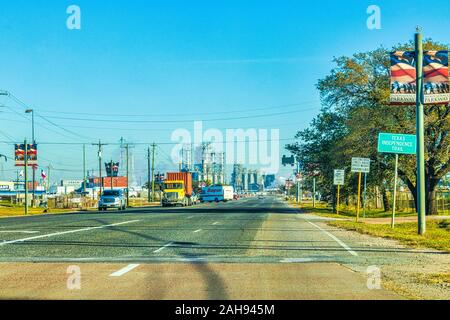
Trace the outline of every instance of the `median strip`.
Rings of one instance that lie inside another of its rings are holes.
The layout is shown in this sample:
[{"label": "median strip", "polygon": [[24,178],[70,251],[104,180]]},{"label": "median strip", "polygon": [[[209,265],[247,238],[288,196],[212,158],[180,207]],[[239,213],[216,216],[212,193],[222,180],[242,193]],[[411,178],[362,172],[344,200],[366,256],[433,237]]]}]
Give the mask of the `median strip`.
[{"label": "median strip", "polygon": [[78,233],[82,232],[95,230],[124,225],[127,224],[136,223],[141,221],[139,220],[132,220],[134,221],[129,221],[113,224],[100,226],[96,227],[92,227],[80,229],[61,232],[32,237],[15,240],[2,242],[0,245],[1,246],[29,241],[52,237],[55,236],[70,234]]}]

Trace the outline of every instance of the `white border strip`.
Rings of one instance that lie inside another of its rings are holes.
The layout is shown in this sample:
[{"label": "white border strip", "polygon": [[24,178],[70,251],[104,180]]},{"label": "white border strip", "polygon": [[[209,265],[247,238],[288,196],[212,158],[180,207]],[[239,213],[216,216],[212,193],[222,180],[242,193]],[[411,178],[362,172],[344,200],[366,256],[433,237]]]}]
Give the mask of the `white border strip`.
[{"label": "white border strip", "polygon": [[126,267],[118,271],[111,274],[110,277],[120,277],[129,272],[135,269],[141,265],[137,264],[131,264]]},{"label": "white border strip", "polygon": [[134,220],[132,221],[128,221],[120,223],[113,224],[100,226],[98,227],[93,227],[80,229],[61,232],[49,234],[38,236],[20,239],[17,240],[7,241],[0,243],[0,247],[5,245],[19,243],[34,240],[52,237],[55,236],[70,234],[83,232],[86,231],[96,230],[111,227],[140,222],[140,220]]},{"label": "white border strip", "polygon": [[306,221],[310,224],[320,230],[326,234],[331,238],[334,240],[345,249],[352,255],[356,257],[359,255],[354,251],[347,245],[342,241],[332,234],[325,230],[319,226],[309,221]]},{"label": "white border strip", "polygon": [[155,253],[159,253],[165,249],[172,246],[172,245],[175,243],[171,242],[167,244],[166,245],[152,252]]}]

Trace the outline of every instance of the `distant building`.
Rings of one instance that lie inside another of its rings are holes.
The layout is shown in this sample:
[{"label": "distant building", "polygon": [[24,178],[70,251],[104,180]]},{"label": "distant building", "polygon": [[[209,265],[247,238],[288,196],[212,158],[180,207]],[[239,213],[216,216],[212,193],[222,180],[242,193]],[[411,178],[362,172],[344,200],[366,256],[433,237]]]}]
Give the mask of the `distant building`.
[{"label": "distant building", "polygon": [[267,189],[271,189],[276,187],[276,175],[265,175],[264,178],[264,188]]}]

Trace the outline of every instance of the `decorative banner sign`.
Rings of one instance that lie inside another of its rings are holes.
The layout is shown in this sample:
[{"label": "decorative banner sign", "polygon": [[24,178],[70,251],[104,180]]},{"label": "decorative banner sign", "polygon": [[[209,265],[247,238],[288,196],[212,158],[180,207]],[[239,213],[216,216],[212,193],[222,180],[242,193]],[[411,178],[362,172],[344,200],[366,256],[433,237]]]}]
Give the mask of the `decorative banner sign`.
[{"label": "decorative banner sign", "polygon": [[345,183],[345,170],[334,170],[334,185],[339,186],[343,186]]},{"label": "decorative banner sign", "polygon": [[[16,144],[15,147],[15,166],[17,167],[21,167],[25,166],[25,145],[23,144]],[[28,162],[28,166],[34,167],[38,165],[37,150],[37,144],[28,144],[27,149]]]},{"label": "decorative banner sign", "polygon": [[390,54],[391,66],[390,72],[391,74],[391,88],[390,103],[394,105],[415,105],[416,101],[416,67],[415,52],[411,51],[397,51]]},{"label": "decorative banner sign", "polygon": [[424,54],[424,65],[423,69],[424,75],[424,104],[448,104],[450,100],[449,81],[448,58],[448,51],[426,51]]},{"label": "decorative banner sign", "polygon": [[388,133],[380,133],[378,141],[378,152],[382,153],[405,154],[416,154],[417,148],[417,139],[415,135],[394,134]]},{"label": "decorative banner sign", "polygon": [[[390,54],[391,66],[390,70],[391,76],[391,82],[390,91],[391,89],[390,102],[393,105],[416,105],[416,60],[414,51],[397,51]],[[449,75],[448,64],[448,51],[425,51],[423,64],[424,88],[424,104],[430,105],[443,104],[448,104],[450,100]]]},{"label": "decorative banner sign", "polygon": [[371,161],[370,159],[362,158],[353,158],[352,161],[352,167],[351,171],[354,173],[370,173],[370,167]]}]

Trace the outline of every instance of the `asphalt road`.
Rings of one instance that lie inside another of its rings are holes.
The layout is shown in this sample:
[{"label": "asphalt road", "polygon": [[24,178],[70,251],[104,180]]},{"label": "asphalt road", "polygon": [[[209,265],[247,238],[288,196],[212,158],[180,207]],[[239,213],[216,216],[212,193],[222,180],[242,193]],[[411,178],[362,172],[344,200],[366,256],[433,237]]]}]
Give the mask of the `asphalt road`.
[{"label": "asphalt road", "polygon": [[[107,299],[121,298],[126,299],[271,299],[356,299],[397,299],[401,297],[384,290],[373,290],[367,286],[367,267],[393,261],[406,263],[416,254],[406,249],[390,248],[363,242],[349,232],[328,227],[321,218],[302,214],[276,198],[248,199],[222,204],[204,204],[189,208],[163,208],[131,209],[125,212],[109,211],[105,213],[84,213],[0,219],[0,298]],[[66,289],[67,266],[80,265],[85,279],[83,290],[75,291]],[[111,283],[111,278],[117,278],[116,283]]]}]

